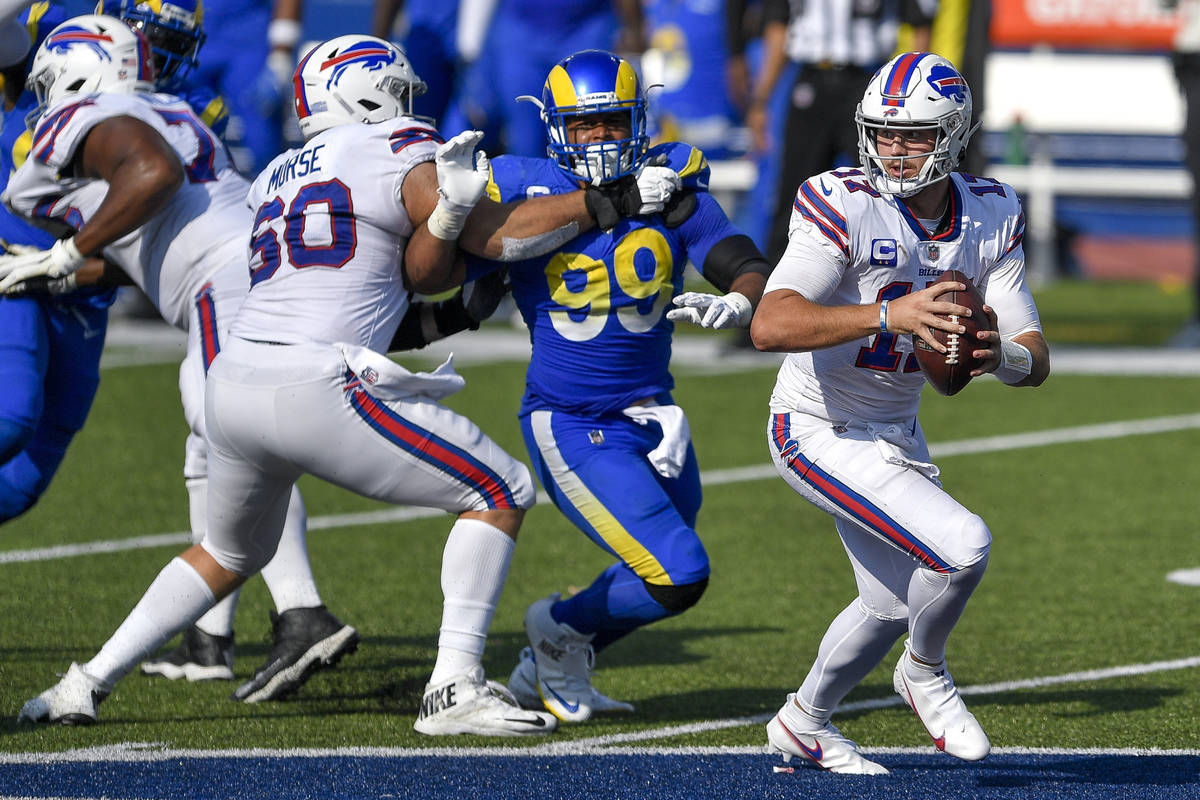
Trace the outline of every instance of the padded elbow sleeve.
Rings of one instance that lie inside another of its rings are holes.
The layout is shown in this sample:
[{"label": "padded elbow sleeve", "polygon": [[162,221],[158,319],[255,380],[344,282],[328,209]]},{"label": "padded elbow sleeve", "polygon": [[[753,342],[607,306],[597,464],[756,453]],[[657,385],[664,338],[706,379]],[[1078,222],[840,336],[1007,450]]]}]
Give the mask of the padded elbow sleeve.
[{"label": "padded elbow sleeve", "polygon": [[701,268],[702,275],[723,293],[727,293],[734,282],[741,275],[749,272],[770,275],[771,267],[752,240],[747,236],[739,234],[722,239],[710,249]]}]

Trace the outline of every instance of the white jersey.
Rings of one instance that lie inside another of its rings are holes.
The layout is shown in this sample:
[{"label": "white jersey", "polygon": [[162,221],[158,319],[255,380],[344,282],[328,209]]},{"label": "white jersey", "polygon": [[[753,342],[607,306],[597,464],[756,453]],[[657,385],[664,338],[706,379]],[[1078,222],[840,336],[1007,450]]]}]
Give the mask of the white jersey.
[{"label": "white jersey", "polygon": [[186,331],[190,305],[197,292],[218,270],[239,259],[244,266],[251,217],[243,202],[248,184],[234,169],[223,144],[182,99],[166,94],[100,94],[67,96],[43,114],[36,125],[29,157],[12,177],[2,200],[14,211],[55,232],[80,229],[99,208],[109,188],[104,180],[76,177],[73,173],[81,145],[94,126],[114,117],[134,117],[155,129],[178,155],[186,171],[186,181],[158,212],[140,227],[103,248],[104,257],[122,268],[150,299],[166,321]]},{"label": "white jersey", "polygon": [[[902,202],[875,192],[860,169],[838,169],[812,177],[799,187],[794,204],[787,250],[770,277],[763,293],[787,288],[823,305],[871,304],[927,287],[944,271],[956,269],[968,276],[995,310],[1001,335],[1007,338],[1041,327],[1037,311],[1024,277],[1024,215],[1014,189],[991,179],[951,173],[949,206],[940,229],[937,221],[921,223]],[[869,337],[810,352],[788,354],[780,370],[770,406],[775,413],[799,411],[833,421],[910,421],[916,416],[924,380],[912,352],[911,336],[879,333]]]},{"label": "white jersey", "polygon": [[401,264],[404,246],[414,229],[400,197],[404,179],[414,166],[433,159],[441,137],[426,122],[400,117],[380,123],[336,126],[313,137],[302,148],[290,150],[275,158],[252,184],[247,201],[254,214],[250,261],[251,290],[232,326],[232,334],[249,340],[284,343],[347,343],[384,353],[408,305],[408,292],[403,288]]}]

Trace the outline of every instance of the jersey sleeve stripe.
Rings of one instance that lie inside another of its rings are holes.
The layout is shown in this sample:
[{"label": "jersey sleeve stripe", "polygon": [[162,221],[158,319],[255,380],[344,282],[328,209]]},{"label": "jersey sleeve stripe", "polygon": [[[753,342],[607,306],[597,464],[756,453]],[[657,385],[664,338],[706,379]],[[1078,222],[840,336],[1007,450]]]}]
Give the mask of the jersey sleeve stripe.
[{"label": "jersey sleeve stripe", "polygon": [[62,109],[46,120],[36,129],[32,148],[35,160],[46,164],[53,151],[56,137],[80,108],[90,104],[90,102],[81,102]]},{"label": "jersey sleeve stripe", "polygon": [[794,202],[794,208],[806,219],[813,223],[818,229],[822,233],[839,248],[840,251],[848,258],[850,254],[848,247],[844,240],[838,236],[834,229],[831,228],[820,219],[797,198]]},{"label": "jersey sleeve stripe", "polygon": [[845,217],[826,201],[822,197],[813,186],[811,180],[802,184],[801,191],[811,208],[822,215],[829,223],[840,231],[845,236],[849,236]]},{"label": "jersey sleeve stripe", "polygon": [[445,140],[435,132],[426,128],[404,128],[394,131],[389,137],[389,143],[393,153],[398,154],[404,149],[413,144],[426,141],[431,141],[440,144]]},{"label": "jersey sleeve stripe", "polygon": [[1023,210],[1019,215],[1015,232],[1013,233],[1008,242],[1005,250],[1001,257],[1006,256],[1015,249],[1023,244],[1023,238],[1025,230],[1025,216]]}]

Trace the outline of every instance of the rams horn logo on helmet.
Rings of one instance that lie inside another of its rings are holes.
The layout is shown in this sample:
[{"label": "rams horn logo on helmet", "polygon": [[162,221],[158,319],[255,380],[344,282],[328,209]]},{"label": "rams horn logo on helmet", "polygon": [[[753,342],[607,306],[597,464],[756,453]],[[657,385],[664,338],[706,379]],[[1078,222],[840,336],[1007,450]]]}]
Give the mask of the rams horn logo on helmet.
[{"label": "rams horn logo on helmet", "polygon": [[326,88],[330,88],[338,83],[348,66],[352,64],[358,64],[368,71],[373,71],[381,69],[395,62],[396,55],[393,50],[371,41],[364,41],[350,46],[334,57],[323,62],[320,69],[324,71],[331,66],[335,68],[327,83]]},{"label": "rams horn logo on helmet", "polygon": [[932,67],[927,81],[939,95],[960,103],[964,102],[965,81],[958,73],[951,68],[943,64],[939,64]]},{"label": "rams horn logo on helmet", "polygon": [[73,45],[83,45],[93,49],[102,60],[107,61],[111,60],[109,55],[100,44],[100,42],[112,43],[112,37],[102,33],[95,33],[79,26],[61,27],[46,40],[45,45],[51,52],[66,53]]}]

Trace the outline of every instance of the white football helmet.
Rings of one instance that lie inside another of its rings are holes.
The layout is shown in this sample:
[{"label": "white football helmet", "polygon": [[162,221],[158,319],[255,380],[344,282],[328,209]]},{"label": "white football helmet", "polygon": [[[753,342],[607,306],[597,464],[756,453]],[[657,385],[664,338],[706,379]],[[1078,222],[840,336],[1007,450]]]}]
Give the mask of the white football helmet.
[{"label": "white football helmet", "polygon": [[295,107],[301,132],[305,139],[334,126],[351,123],[377,123],[402,115],[412,116],[412,100],[426,91],[426,84],[417,77],[402,50],[395,45],[378,38],[362,35],[344,35],[326,41],[313,48],[299,63],[293,81]]},{"label": "white football helmet", "polygon": [[68,94],[88,94],[98,92],[119,92],[154,91],[154,76],[149,45],[143,36],[118,18],[104,15],[85,15],[70,19],[53,29],[42,42],[34,57],[25,86],[36,94],[39,112]]},{"label": "white football helmet", "polygon": [[[959,163],[971,136],[979,125],[971,127],[972,103],[970,89],[961,75],[947,59],[933,53],[911,52],[899,55],[880,68],[871,79],[855,114],[859,137],[859,150],[862,166],[874,188],[884,194],[907,197],[945,178]],[[907,156],[881,157],[876,146],[876,131],[890,128],[898,128],[937,131],[932,152]],[[928,158],[915,176],[895,178],[886,168],[886,162],[899,161],[902,168],[907,159]]]}]

